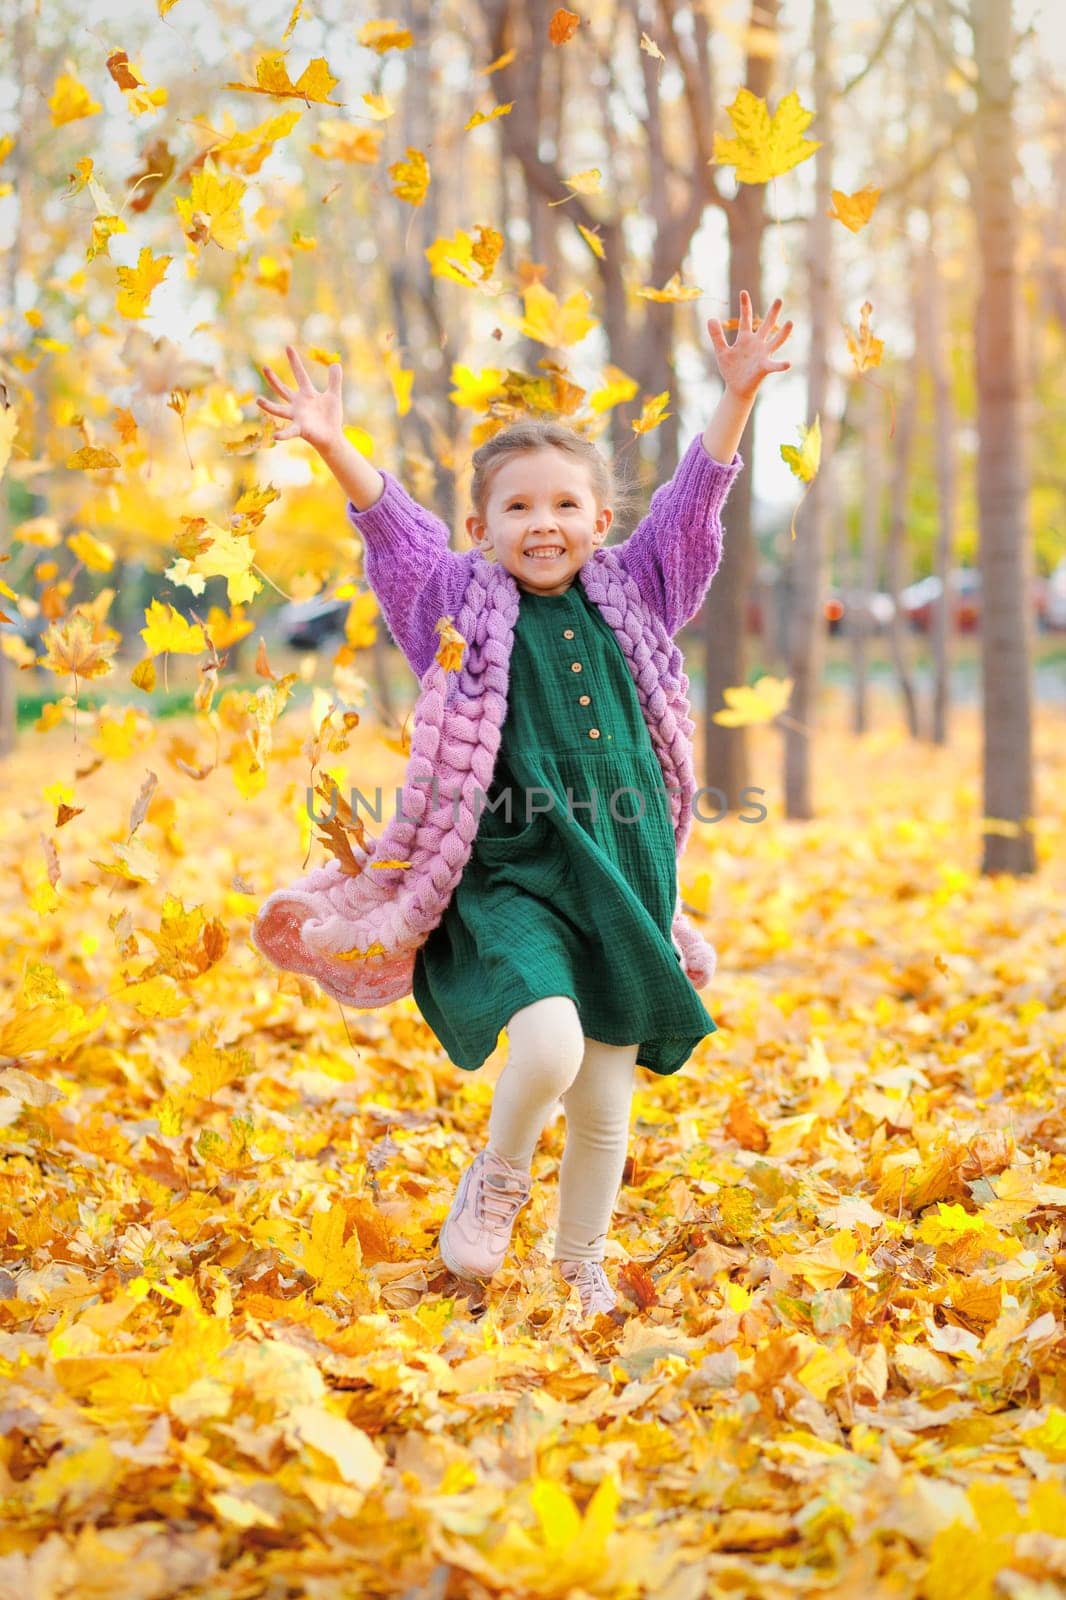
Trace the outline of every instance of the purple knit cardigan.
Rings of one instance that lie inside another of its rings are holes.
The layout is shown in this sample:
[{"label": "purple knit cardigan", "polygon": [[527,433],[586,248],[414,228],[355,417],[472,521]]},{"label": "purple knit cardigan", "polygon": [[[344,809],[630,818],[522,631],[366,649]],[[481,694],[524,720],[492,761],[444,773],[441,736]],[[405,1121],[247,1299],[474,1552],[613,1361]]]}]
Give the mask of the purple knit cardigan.
[{"label": "purple knit cardigan", "polygon": [[[364,539],[364,570],[393,636],[421,682],[414,710],[409,760],[397,813],[364,852],[352,841],[361,872],[346,876],[336,858],[266,897],[250,931],[253,945],[279,969],[310,974],[326,993],[359,1009],[385,1005],[411,992],[415,954],[442,918],[470,855],[478,824],[474,795],[489,793],[507,707],[510,659],[521,594],[514,577],[480,550],[452,551],[447,526],[406,494],[396,477],[383,470],[384,490],[375,504],[360,513],[349,500],[347,514]],[[620,640],[671,800],[676,851],[679,858],[691,827],[691,802],[695,791],[687,678],[674,636],[699,609],[722,556],[721,508],[743,463],[738,453],[727,467],[709,456],[697,435],[668,483],[654,491],[648,513],[625,542],[596,550],[576,578]],[[690,982],[702,989],[714,975],[716,952],[683,915],[678,896],[672,921],[672,938]],[[441,641],[435,624],[448,615],[466,642],[460,669],[447,673],[435,657]],[[378,868],[376,861],[399,861],[406,865]]]}]

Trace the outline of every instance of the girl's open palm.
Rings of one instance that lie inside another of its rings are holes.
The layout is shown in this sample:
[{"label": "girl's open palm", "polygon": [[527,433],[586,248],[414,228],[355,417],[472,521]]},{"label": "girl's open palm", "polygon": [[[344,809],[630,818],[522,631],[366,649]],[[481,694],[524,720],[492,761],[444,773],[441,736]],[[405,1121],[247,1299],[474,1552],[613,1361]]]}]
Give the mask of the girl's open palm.
[{"label": "girl's open palm", "polygon": [[720,321],[711,318],[707,324],[719,370],[726,387],[743,399],[750,399],[768,373],[789,370],[791,362],[774,362],[769,358],[781,347],[792,331],[793,323],[789,320],[779,328],[775,326],[777,315],[783,304],[781,298],[775,299],[768,313],[761,321],[757,330],[753,329],[752,305],[747,291],[740,291],[740,310],[735,343],[729,345]]},{"label": "girl's open palm", "polygon": [[300,357],[294,347],[286,345],[285,350],[297,383],[295,391],[279,380],[270,367],[263,366],[264,375],[283,400],[279,401],[257,397],[257,405],[270,414],[284,419],[287,425],[276,430],[275,437],[278,441],[301,437],[314,447],[320,449],[342,435],[342,369],[338,362],[330,366],[325,391],[315,388]]}]

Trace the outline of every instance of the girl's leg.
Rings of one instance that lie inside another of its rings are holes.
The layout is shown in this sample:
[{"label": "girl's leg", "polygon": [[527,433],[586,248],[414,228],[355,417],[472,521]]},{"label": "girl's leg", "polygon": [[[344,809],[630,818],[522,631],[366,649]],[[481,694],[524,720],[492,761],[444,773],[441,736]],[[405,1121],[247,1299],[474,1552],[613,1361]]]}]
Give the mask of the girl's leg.
[{"label": "girl's leg", "polygon": [[577,1008],[568,996],[549,996],[516,1011],[507,1025],[509,1046],[507,1062],[496,1083],[489,1123],[488,1149],[519,1168],[529,1169],[535,1148],[554,1104],[569,1088],[579,1073],[586,1045]]},{"label": "girl's leg", "polygon": [[560,1194],[555,1261],[602,1260],[610,1222],[621,1183],[629,1136],[629,1118],[639,1045],[613,1046],[586,1037],[583,1062],[574,1082],[562,1096],[568,1128],[559,1178]]}]

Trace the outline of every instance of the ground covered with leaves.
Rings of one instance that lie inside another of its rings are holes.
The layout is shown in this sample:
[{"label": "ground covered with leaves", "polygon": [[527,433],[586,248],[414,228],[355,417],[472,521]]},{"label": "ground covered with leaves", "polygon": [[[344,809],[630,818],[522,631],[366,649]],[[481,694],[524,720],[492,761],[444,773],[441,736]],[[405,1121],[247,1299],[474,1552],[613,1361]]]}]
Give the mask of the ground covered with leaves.
[{"label": "ground covered with leaves", "polygon": [[[891,731],[852,741],[835,704],[817,750],[819,820],[780,821],[778,734],[752,728],[753,782],[766,790],[767,820],[694,825],[680,881],[720,959],[706,1002],[719,1025],[677,1076],[638,1071],[629,1159],[606,1258],[621,1309],[586,1324],[550,1267],[564,1120],[545,1130],[510,1260],[483,1295],[469,1295],[442,1267],[435,1241],[461,1170],[481,1144],[507,1039],[477,1075],[453,1068],[409,999],[383,1011],[343,1012],[312,985],[268,967],[246,940],[256,905],[305,865],[307,768],[297,707],[279,723],[262,788],[218,765],[199,724],[93,721],[26,736],[0,777],[5,965],[0,980],[0,1372],[0,1600],[196,1596],[619,1597],[790,1596],[1053,1600],[1066,1584],[1066,1372],[1064,1368],[1066,755],[1059,716],[1037,722],[1038,875],[1019,881],[978,877],[981,809],[977,713],[957,715],[951,751],[916,746]],[[393,784],[403,757],[361,726],[347,756],[351,782]]]}]

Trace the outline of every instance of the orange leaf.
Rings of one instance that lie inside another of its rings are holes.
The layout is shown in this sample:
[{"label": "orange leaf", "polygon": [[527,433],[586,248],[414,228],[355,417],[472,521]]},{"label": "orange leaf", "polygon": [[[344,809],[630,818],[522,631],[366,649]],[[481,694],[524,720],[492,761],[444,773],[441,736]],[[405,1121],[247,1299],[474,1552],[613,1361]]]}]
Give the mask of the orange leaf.
[{"label": "orange leaf", "polygon": [[568,42],[574,35],[580,23],[581,19],[579,15],[564,8],[558,8],[549,21],[549,39],[553,46]]}]

